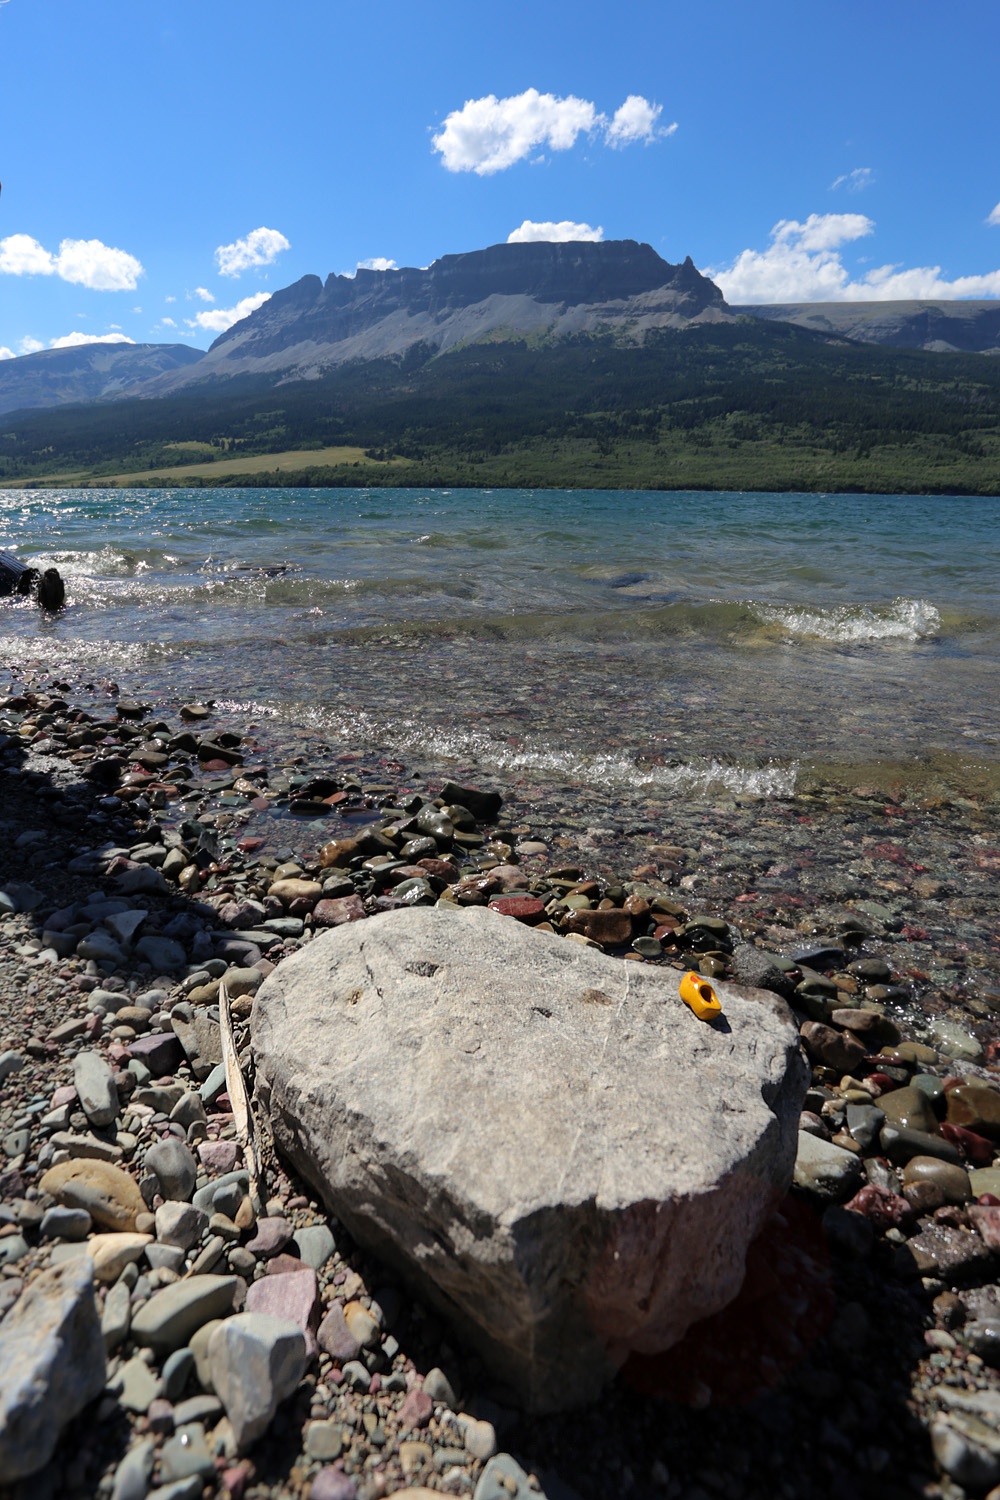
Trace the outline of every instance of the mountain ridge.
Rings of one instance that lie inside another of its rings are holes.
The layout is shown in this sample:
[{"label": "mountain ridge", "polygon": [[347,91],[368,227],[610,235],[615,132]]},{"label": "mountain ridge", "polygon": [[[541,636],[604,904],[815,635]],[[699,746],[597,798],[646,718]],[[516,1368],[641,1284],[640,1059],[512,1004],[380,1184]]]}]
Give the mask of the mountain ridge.
[{"label": "mountain ridge", "polygon": [[162,375],[198,362],[203,358],[203,351],[178,344],[152,344],[95,342],[62,348],[43,350],[0,362],[0,413],[109,399],[132,393],[136,387]]},{"label": "mountain ridge", "polygon": [[627,341],[638,341],[648,330],[734,320],[719,289],[696,269],[689,258],[677,265],[663,260],[651,246],[630,240],[508,244],[442,257],[426,268],[359,269],[355,275],[307,276],[283,289],[215,340],[198,370],[156,380],[143,394],[160,395],[221,376],[259,374],[306,380],[349,360],[403,356],[417,344],[433,354],[496,337],[547,337],[611,330]]}]

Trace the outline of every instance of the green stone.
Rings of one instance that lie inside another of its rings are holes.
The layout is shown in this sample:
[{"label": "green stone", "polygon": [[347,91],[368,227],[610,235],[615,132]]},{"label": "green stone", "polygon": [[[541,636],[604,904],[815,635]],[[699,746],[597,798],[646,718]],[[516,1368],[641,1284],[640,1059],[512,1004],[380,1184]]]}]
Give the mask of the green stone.
[{"label": "green stone", "polygon": [[879,1100],[879,1105],[890,1123],[908,1129],[937,1135],[938,1123],[931,1101],[923,1091],[907,1086],[882,1095]]},{"label": "green stone", "polygon": [[971,1189],[974,1196],[978,1198],[984,1194],[989,1194],[1000,1197],[1000,1167],[991,1167],[971,1171],[969,1175]]}]

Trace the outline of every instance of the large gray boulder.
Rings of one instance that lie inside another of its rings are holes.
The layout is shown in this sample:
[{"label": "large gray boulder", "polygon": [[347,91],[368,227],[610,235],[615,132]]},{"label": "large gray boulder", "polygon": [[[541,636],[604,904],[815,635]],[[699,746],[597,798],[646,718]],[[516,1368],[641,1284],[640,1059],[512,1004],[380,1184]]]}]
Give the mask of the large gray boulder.
[{"label": "large gray boulder", "polygon": [[23,1293],[0,1327],[0,1485],[8,1485],[41,1469],[51,1457],[62,1427],[102,1392],[105,1382],[105,1354],[100,1318],[94,1294],[92,1261],[86,1255],[39,1274]]},{"label": "large gray boulder", "polygon": [[530,1408],[548,1411],[590,1400],[631,1351],[660,1352],[679,1340],[692,1323],[726,1306],[742,1285],[746,1249],[791,1181],[806,1074],[794,1022],[781,1000],[768,992],[718,984],[725,1020],[707,1026],[678,997],[678,972],[619,960],[481,908],[391,912],[325,933],[277,968],[257,993],[252,1024],[258,1101],[280,1147],[357,1239],[390,1262],[451,1318]]}]

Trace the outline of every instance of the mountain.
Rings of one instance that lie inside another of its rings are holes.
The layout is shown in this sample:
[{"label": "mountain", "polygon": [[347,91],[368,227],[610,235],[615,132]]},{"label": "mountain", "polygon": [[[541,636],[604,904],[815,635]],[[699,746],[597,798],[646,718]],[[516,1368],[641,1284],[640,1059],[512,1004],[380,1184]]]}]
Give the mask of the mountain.
[{"label": "mountain", "polygon": [[515,337],[537,340],[608,329],[628,342],[640,342],[646,331],[734,320],[717,286],[698,272],[689,257],[682,265],[668,264],[648,244],[626,241],[502,244],[480,251],[444,256],[424,269],[358,270],[355,276],[307,276],[275,294],[257,310],[218,337],[196,370],[174,372],[150,384],[142,394],[159,395],[218,377],[260,375],[285,379],[312,379],[331,368],[355,360],[400,356],[421,345],[428,355],[479,342]]},{"label": "mountain", "polygon": [[131,394],[136,387],[164,373],[180,370],[202,360],[202,351],[182,345],[95,343],[45,350],[0,362],[0,413],[23,409],[51,407]]},{"label": "mountain", "polygon": [[732,311],[764,319],[788,322],[817,331],[894,348],[922,349],[932,352],[977,352],[1000,355],[1000,301],[926,301],[803,303],[733,306]]}]

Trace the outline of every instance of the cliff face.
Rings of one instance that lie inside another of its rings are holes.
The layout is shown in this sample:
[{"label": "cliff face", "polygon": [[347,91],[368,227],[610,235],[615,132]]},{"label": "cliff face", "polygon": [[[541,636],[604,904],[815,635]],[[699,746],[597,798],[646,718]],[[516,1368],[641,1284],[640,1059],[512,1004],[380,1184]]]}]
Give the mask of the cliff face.
[{"label": "cliff face", "polygon": [[485,250],[442,257],[426,269],[359,270],[355,276],[303,277],[217,338],[197,371],[154,383],[150,395],[212,377],[270,372],[282,378],[309,378],[348,360],[400,355],[419,342],[437,353],[467,342],[506,337],[553,337],[608,327],[624,338],[639,338],[648,329],[732,318],[720,291],[689,260],[678,266],[662,260],[650,246],[630,240],[600,243],[577,242],[498,245]]},{"label": "cliff face", "polygon": [[187,368],[201,360],[202,352],[184,345],[145,345],[93,343],[60,349],[45,350],[0,362],[0,413],[22,409],[47,407],[128,395],[152,378]]},{"label": "cliff face", "polygon": [[976,352],[1000,355],[1000,301],[929,301],[903,301],[778,304],[734,306],[732,311],[766,319],[789,322],[825,333],[895,348],[915,348],[935,352]]}]

